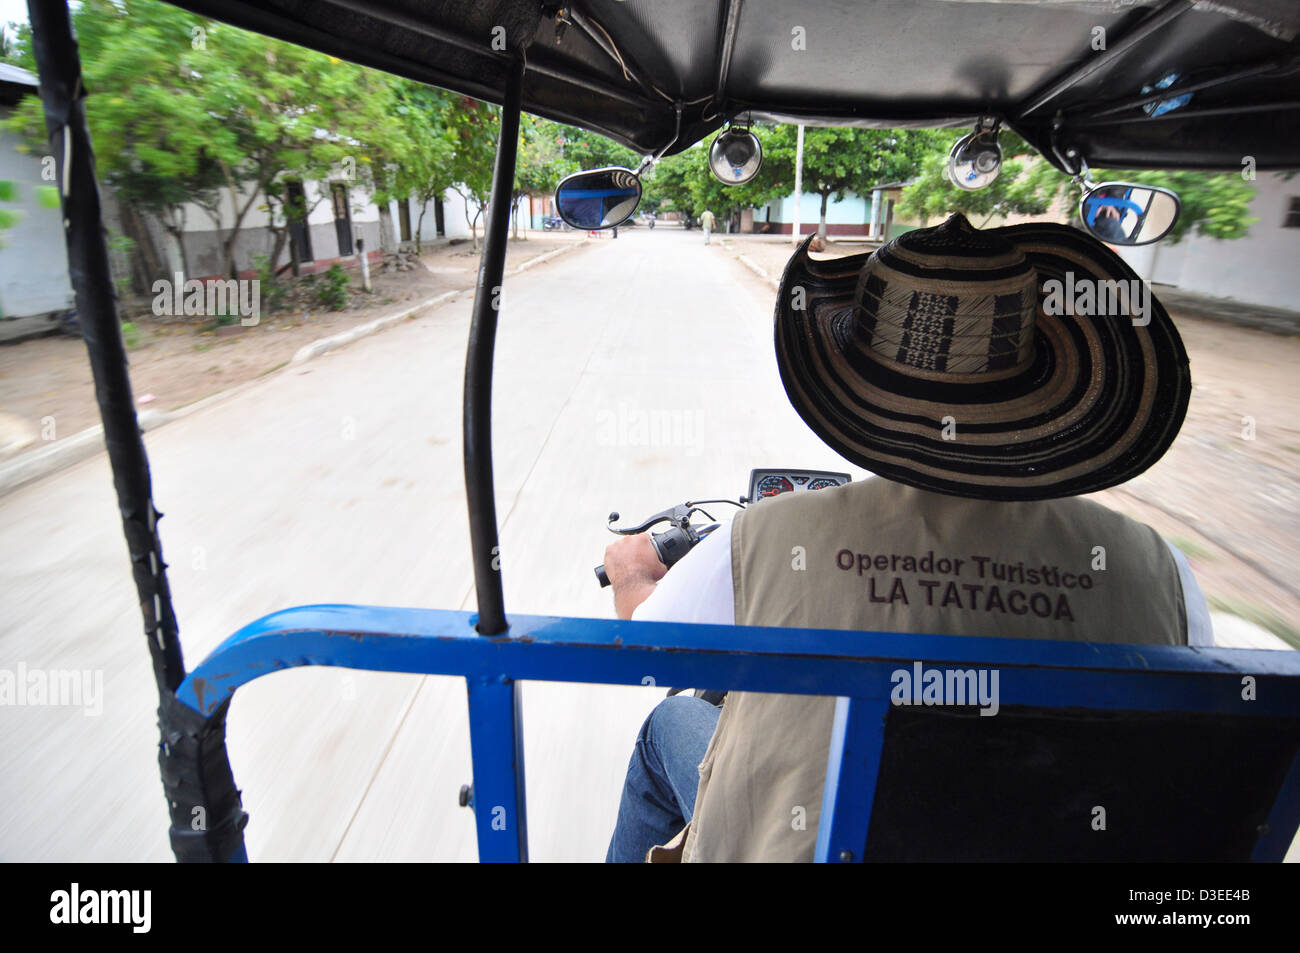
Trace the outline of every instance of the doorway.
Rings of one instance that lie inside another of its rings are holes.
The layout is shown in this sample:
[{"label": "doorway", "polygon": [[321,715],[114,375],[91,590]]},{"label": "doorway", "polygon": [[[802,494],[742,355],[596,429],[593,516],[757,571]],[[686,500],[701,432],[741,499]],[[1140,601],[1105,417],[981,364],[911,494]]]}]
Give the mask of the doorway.
[{"label": "doorway", "polygon": [[297,262],[309,262],[314,260],[309,229],[305,213],[306,208],[304,188],[301,182],[290,182],[285,186],[288,203],[289,231],[293,257]]},{"label": "doorway", "polygon": [[348,188],[345,184],[331,184],[331,195],[334,215],[339,257],[351,256],[354,252]]},{"label": "doorway", "polygon": [[412,237],[410,205],[409,198],[398,199],[399,225],[399,241],[404,243],[411,241]]}]

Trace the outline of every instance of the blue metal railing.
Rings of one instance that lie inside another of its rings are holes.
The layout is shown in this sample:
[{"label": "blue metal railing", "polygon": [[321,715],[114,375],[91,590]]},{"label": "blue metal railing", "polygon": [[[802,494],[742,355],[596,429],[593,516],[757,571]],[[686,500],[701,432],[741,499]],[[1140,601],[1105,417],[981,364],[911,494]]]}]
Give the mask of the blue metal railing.
[{"label": "blue metal railing", "polygon": [[[478,634],[472,612],[322,605],[290,609],[264,617],[234,634],[187,676],[176,696],[204,717],[218,711],[241,685],[274,671],[304,665],[331,665],[366,670],[464,676],[468,681],[476,820],[481,861],[514,861],[527,859],[524,771],[516,682],[534,680],[621,684],[714,685],[734,690],[839,696],[818,838],[818,860],[861,859],[864,850],[881,750],[883,716],[888,710],[896,673],[919,662],[928,667],[998,669],[1001,706],[1288,717],[1300,716],[1300,653],[734,626],[716,626],[514,615],[504,636],[489,638]],[[1277,797],[1267,827],[1256,848],[1256,859],[1281,859],[1300,823],[1300,756]],[[1255,690],[1242,693],[1248,677]]]}]

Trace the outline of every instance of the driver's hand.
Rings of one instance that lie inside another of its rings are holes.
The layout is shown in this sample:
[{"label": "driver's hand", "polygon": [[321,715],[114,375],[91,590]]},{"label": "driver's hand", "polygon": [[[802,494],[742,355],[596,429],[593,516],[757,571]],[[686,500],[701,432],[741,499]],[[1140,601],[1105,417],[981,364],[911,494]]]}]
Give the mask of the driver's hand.
[{"label": "driver's hand", "polygon": [[647,532],[634,535],[622,537],[609,545],[605,550],[604,568],[613,592],[616,612],[620,618],[629,619],[634,611],[654,590],[656,584],[667,573],[667,567],[660,561]]}]

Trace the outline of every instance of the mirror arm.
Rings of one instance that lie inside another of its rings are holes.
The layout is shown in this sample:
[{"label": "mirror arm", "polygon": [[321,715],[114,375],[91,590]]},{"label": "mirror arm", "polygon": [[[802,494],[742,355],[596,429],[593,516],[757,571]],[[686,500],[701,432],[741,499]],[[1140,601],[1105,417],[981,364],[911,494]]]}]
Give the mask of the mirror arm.
[{"label": "mirror arm", "polygon": [[639,178],[647,169],[657,163],[667,150],[677,143],[680,138],[683,104],[680,99],[674,102],[675,116],[675,126],[673,139],[666,144],[655,154],[644,156],[641,162],[635,171],[635,175]]},{"label": "mirror arm", "polygon": [[1061,137],[1064,129],[1064,119],[1059,113],[1053,120],[1049,143],[1052,152],[1056,160],[1056,167],[1086,188],[1091,187],[1086,160],[1074,147],[1062,147]]}]

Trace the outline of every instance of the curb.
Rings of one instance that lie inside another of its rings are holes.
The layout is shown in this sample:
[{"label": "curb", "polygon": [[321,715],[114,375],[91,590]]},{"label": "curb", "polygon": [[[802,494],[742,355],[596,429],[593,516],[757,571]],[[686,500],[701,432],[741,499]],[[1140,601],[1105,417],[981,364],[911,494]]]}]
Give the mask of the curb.
[{"label": "curb", "polygon": [[[22,486],[95,455],[105,449],[102,425],[96,425],[50,445],[18,456],[0,466],[0,497]],[[180,410],[171,413],[152,409],[138,412],[137,419],[142,432],[150,431],[183,415],[205,402],[201,401]]]},{"label": "curb", "polygon": [[[45,447],[23,453],[0,465],[0,496],[88,458],[105,449],[102,425],[96,425]],[[417,303],[397,313],[371,321],[335,335],[319,339],[303,346],[282,370],[288,369],[405,321],[416,312],[443,303],[474,288],[452,289]],[[152,409],[137,410],[137,420],[142,432],[148,432],[174,420],[184,417],[216,401],[227,398],[272,376],[268,374],[245,382],[173,411]],[[584,239],[568,246],[551,250],[528,259],[504,274],[514,275],[552,258],[588,244]]]},{"label": "curb", "polygon": [[736,256],[738,260],[756,274],[765,280],[775,289],[779,290],[779,281],[768,274],[766,270],[754,262],[749,257],[742,253]]},{"label": "curb", "polygon": [[[417,303],[399,313],[378,319],[337,334],[314,341],[302,347],[288,363],[293,366],[398,324],[410,317],[414,312],[436,305],[474,289],[469,288],[452,290]],[[551,250],[528,259],[504,274],[508,276],[515,275],[533,266],[587,244],[587,240],[583,239],[568,246]]]},{"label": "curb", "polygon": [[296,365],[360,339],[371,335],[405,321],[416,312],[443,302],[463,293],[466,289],[455,289],[417,303],[395,314],[374,320],[334,335],[318,339],[300,348],[289,362],[289,366]]}]

